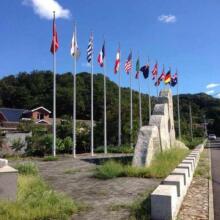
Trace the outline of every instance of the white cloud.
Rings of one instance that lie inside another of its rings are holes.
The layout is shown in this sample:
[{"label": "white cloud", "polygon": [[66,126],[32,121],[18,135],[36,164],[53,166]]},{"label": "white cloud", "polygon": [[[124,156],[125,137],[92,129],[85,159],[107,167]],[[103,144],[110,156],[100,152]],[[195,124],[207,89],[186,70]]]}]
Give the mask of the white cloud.
[{"label": "white cloud", "polygon": [[170,15],[172,14],[168,15],[160,15],[158,18],[159,21],[165,23],[174,23],[178,20],[177,19],[175,15]]},{"label": "white cloud", "polygon": [[33,7],[34,12],[42,18],[49,19],[53,19],[53,11],[57,12],[56,13],[56,18],[69,18],[71,14],[69,10],[68,9],[64,9],[57,1],[53,0],[23,0],[23,2],[22,2],[24,5]]},{"label": "white cloud", "polygon": [[220,93],[219,93],[215,95],[216,98],[220,98]]},{"label": "white cloud", "polygon": [[214,88],[220,86],[220,83],[211,83],[207,85],[206,88],[209,89]]},{"label": "white cloud", "polygon": [[210,95],[214,93],[216,91],[212,90],[209,90],[211,91],[207,91],[206,94]]}]

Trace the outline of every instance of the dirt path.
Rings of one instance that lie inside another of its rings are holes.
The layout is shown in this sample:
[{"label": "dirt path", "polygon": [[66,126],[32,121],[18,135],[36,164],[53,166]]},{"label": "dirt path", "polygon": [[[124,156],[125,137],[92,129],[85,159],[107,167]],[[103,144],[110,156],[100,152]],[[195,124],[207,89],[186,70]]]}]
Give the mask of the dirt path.
[{"label": "dirt path", "polygon": [[112,207],[116,205],[130,204],[141,194],[147,190],[155,188],[159,184],[159,180],[136,178],[119,178],[108,180],[99,180],[92,177],[96,165],[91,163],[86,162],[79,159],[63,158],[58,161],[46,162],[38,161],[36,162],[43,178],[57,191],[64,192],[75,200],[82,202],[87,205],[88,205],[89,209],[77,215],[74,215],[72,219],[77,220],[100,220],[102,219],[109,220],[129,219],[129,210],[123,209],[118,209],[112,212]]}]

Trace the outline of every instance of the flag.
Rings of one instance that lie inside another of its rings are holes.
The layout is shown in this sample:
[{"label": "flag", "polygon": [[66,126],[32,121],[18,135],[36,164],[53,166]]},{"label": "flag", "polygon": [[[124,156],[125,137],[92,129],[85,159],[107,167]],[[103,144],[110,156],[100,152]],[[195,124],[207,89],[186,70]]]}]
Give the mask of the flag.
[{"label": "flag", "polygon": [[156,79],[158,72],[158,64],[157,61],[152,71],[152,75],[153,77],[152,78],[153,80]]},{"label": "flag", "polygon": [[149,64],[146,65],[141,67],[140,70],[143,74],[144,78],[147,79],[149,75]]},{"label": "flag", "polygon": [[139,57],[136,62],[136,74],[135,78],[138,79],[139,77],[140,68],[140,64]]},{"label": "flag", "polygon": [[170,83],[172,87],[176,87],[175,86],[178,82],[178,77],[176,72],[171,78],[171,83]]},{"label": "flag", "polygon": [[56,53],[56,52],[58,49],[59,48],[58,37],[56,29],[55,19],[55,15],[54,14],[53,24],[52,41],[50,51],[52,54]]},{"label": "flag", "polygon": [[163,81],[165,78],[165,73],[164,68],[162,72],[162,73],[155,83],[155,86],[159,86],[162,80]]},{"label": "flag", "polygon": [[164,79],[164,83],[167,84],[169,84],[171,81],[171,71],[169,70],[166,74]]},{"label": "flag", "polygon": [[125,71],[128,75],[130,71],[131,71],[132,67],[132,52],[130,52],[130,53],[125,64]]},{"label": "flag", "polygon": [[77,38],[76,29],[75,27],[75,32],[73,34],[71,46],[71,50],[70,51],[71,55],[76,57],[77,58],[78,58],[80,54],[77,42]]},{"label": "flag", "polygon": [[116,54],[116,58],[115,62],[114,71],[115,75],[119,70],[120,64],[120,50],[119,48]]},{"label": "flag", "polygon": [[104,42],[101,50],[98,56],[98,62],[101,68],[102,67],[104,66],[105,50],[105,42]]},{"label": "flag", "polygon": [[93,38],[92,33],[89,40],[89,43],[87,49],[87,62],[90,63],[92,59],[93,53]]}]

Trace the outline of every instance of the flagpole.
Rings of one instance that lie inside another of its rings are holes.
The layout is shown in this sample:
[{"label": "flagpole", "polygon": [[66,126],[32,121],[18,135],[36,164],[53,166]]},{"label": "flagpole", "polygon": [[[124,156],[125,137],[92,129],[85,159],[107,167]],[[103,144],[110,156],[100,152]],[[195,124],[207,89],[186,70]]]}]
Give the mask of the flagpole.
[{"label": "flagpole", "polygon": [[[120,66],[119,68],[118,74],[119,88],[119,98],[118,96],[119,100],[118,113],[118,118],[119,116],[118,121],[118,146],[121,146],[121,75]],[[119,51],[121,57],[120,45],[119,43]]]},{"label": "flagpole", "polygon": [[[158,73],[157,71],[156,78],[156,86],[157,96],[158,98]],[[157,64],[157,61],[156,62]]]},{"label": "flagpole", "polygon": [[133,107],[132,103],[133,105],[132,100],[133,102],[132,93],[132,69],[130,72],[130,144],[132,148],[133,146],[133,142],[132,144],[133,140],[132,136],[133,132]]},{"label": "flagpole", "polygon": [[177,74],[177,81],[178,79],[177,84],[177,103],[178,117],[178,134],[180,141],[181,139],[181,129],[180,125],[181,127],[180,120],[180,113],[179,98],[179,78]]},{"label": "flagpole", "polygon": [[[73,156],[75,159],[76,155],[76,59],[77,53],[76,55],[77,51],[76,51],[77,49],[75,44],[77,44],[75,43],[74,44],[74,54],[75,52],[73,63],[73,70],[74,68],[73,73]],[[76,25],[75,23],[74,30],[74,35],[75,35],[74,37],[75,41],[76,42]]]},{"label": "flagpole", "polygon": [[[56,154],[56,60],[55,43],[55,39],[56,41],[54,34],[53,35],[53,53],[54,51],[53,56],[53,155],[55,158]],[[54,18],[54,23],[55,21],[55,11],[53,12]]]},{"label": "flagpole", "polygon": [[104,153],[107,154],[107,119],[106,104],[106,62],[105,64],[106,60],[105,55],[104,57],[104,68],[103,66],[104,72]]},{"label": "flagpole", "polygon": [[[93,93],[94,87],[93,89],[94,85],[93,69],[93,50],[92,48],[91,61],[91,156],[94,156],[94,110],[93,95],[94,91]],[[92,41],[93,41],[93,36],[91,33]],[[93,44],[93,42],[91,43]]]},{"label": "flagpole", "polygon": [[141,129],[142,125],[142,107],[141,92],[140,77],[138,78],[139,90],[139,126]]},{"label": "flagpole", "polygon": [[[149,108],[149,119],[150,121],[151,113],[151,97],[150,92],[151,94],[150,85],[150,78],[149,76],[148,83],[148,94],[149,92],[148,99],[149,104],[148,102],[149,106],[148,105]],[[150,67],[150,61],[148,56],[148,64]]]}]

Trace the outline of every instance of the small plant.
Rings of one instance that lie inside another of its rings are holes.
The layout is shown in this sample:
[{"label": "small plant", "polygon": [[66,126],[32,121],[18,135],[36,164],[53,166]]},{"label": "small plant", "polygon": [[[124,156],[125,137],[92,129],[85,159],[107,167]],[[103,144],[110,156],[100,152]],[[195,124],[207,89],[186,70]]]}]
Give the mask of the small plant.
[{"label": "small plant", "polygon": [[122,164],[115,161],[111,161],[113,160],[109,161],[108,161],[102,165],[98,167],[97,168],[95,175],[97,178],[104,179],[109,179],[117,177],[122,175],[123,173],[123,166]]},{"label": "small plant", "polygon": [[[108,146],[108,153],[132,153],[134,152],[134,148],[130,147],[132,146],[125,145],[121,145],[123,146]],[[95,153],[104,153],[104,147],[102,146],[100,146],[95,149]]]},{"label": "small plant", "polygon": [[24,149],[25,145],[24,140],[23,142],[21,138],[18,138],[14,140],[13,139],[12,148],[13,149],[16,151],[20,151],[23,147]]},{"label": "small plant", "polygon": [[27,163],[21,163],[16,165],[15,168],[16,169],[18,170],[19,174],[26,175],[31,175],[35,176],[38,175],[38,169],[36,165],[36,164],[29,162]]},{"label": "small plant", "polygon": [[58,159],[58,157],[54,156],[56,157],[52,156],[47,156],[43,158],[43,161],[57,161]]},{"label": "small plant", "polygon": [[66,174],[74,174],[81,171],[80,169],[68,169],[63,172]]}]

